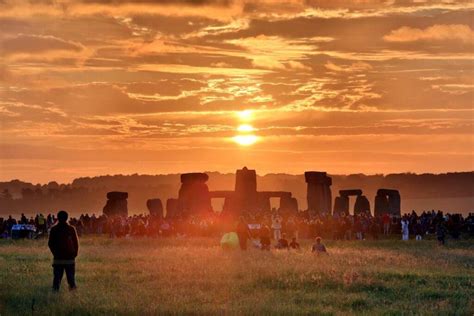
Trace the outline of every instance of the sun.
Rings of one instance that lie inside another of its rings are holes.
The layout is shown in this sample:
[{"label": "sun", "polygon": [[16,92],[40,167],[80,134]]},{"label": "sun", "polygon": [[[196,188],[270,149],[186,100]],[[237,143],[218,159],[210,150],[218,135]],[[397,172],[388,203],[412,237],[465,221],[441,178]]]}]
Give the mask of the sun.
[{"label": "sun", "polygon": [[251,110],[245,110],[237,112],[237,115],[241,121],[248,121],[252,118],[253,114],[253,111]]},{"label": "sun", "polygon": [[241,124],[237,129],[237,131],[242,132],[251,132],[255,130],[252,125],[246,124]]},{"label": "sun", "polygon": [[257,130],[250,124],[247,123],[253,119],[253,110],[244,110],[236,113],[241,123],[237,128],[238,135],[234,136],[232,139],[234,142],[242,146],[249,146],[254,144],[261,138],[253,133]]},{"label": "sun", "polygon": [[258,141],[259,137],[255,135],[237,135],[233,137],[233,141],[242,146],[249,146],[254,144]]}]

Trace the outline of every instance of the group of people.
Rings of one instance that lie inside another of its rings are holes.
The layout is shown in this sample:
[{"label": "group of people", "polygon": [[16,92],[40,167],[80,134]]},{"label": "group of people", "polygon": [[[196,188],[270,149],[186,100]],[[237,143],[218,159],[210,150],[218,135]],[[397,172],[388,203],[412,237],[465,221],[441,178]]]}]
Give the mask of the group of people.
[{"label": "group of people", "polygon": [[[278,242],[284,234],[290,240],[294,238],[312,239],[318,236],[335,240],[352,240],[377,239],[401,234],[403,240],[408,240],[412,235],[417,240],[421,240],[427,235],[436,235],[443,243],[448,234],[454,239],[458,239],[462,233],[474,235],[474,213],[465,218],[459,214],[444,214],[440,211],[433,211],[423,212],[419,215],[414,211],[401,217],[391,216],[387,214],[376,218],[369,213],[364,213],[356,215],[342,214],[318,214],[313,216],[305,212],[289,215],[280,215],[276,212],[259,212],[246,214],[242,217],[245,221],[250,234],[253,238],[268,234],[269,239]],[[90,215],[86,213],[70,219],[69,223],[74,227],[79,235],[88,234],[105,234],[113,238],[129,236],[161,236],[200,237],[221,236],[225,232],[233,231],[235,227],[235,220],[224,217],[216,213],[200,216],[166,218],[147,215],[135,215],[127,217],[113,217]],[[28,218],[23,213],[18,220],[10,216],[6,219],[0,218],[0,238],[10,238],[12,227],[17,224],[27,224],[36,227],[37,236],[45,236],[57,220],[54,214],[45,215],[41,214]]]},{"label": "group of people", "polygon": [[414,211],[399,218],[386,214],[380,217],[374,217],[367,213],[355,215],[341,214],[308,216],[304,213],[290,216],[282,216],[277,213],[255,213],[240,217],[236,226],[232,227],[233,222],[214,213],[206,217],[168,218],[146,215],[137,215],[126,217],[112,217],[83,214],[77,218],[69,218],[67,212],[61,210],[56,216],[39,214],[28,219],[23,213],[18,221],[11,216],[6,219],[0,218],[0,236],[4,238],[10,237],[12,228],[17,224],[35,226],[39,236],[48,235],[48,245],[53,256],[53,290],[58,291],[65,272],[70,290],[76,289],[75,278],[75,259],[79,251],[78,234],[107,234],[111,237],[138,236],[212,236],[227,231],[235,230],[238,236],[240,248],[243,250],[247,249],[247,240],[258,240],[258,247],[263,250],[270,250],[274,239],[274,249],[300,249],[298,238],[316,238],[311,251],[319,254],[328,252],[320,236],[325,235],[336,239],[365,239],[369,234],[376,240],[379,234],[389,235],[397,231],[401,233],[403,240],[408,240],[411,233],[417,241],[427,234],[435,234],[440,244],[444,244],[448,232],[454,240],[459,238],[462,232],[474,235],[474,213],[465,218],[459,214],[444,214],[440,211],[423,212],[419,215]]}]

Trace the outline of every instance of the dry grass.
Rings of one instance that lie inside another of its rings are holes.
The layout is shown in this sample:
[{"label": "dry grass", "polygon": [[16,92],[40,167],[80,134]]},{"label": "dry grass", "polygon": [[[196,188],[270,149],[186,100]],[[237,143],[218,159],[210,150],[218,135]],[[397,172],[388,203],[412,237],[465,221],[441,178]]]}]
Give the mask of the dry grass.
[{"label": "dry grass", "polygon": [[380,314],[473,314],[474,280],[474,246],[472,241],[452,242],[446,247],[438,247],[434,241],[410,242],[395,241],[335,242],[327,244],[330,256],[315,256],[309,252],[309,244],[305,243],[301,252],[276,251],[264,252],[252,249],[246,252],[221,250],[216,239],[179,240],[175,239],[154,239],[112,240],[101,237],[82,238],[77,267],[78,292],[68,293],[65,282],[60,294],[50,293],[51,273],[51,258],[44,241],[0,241],[0,315],[31,314],[34,299],[34,314],[138,314]]}]

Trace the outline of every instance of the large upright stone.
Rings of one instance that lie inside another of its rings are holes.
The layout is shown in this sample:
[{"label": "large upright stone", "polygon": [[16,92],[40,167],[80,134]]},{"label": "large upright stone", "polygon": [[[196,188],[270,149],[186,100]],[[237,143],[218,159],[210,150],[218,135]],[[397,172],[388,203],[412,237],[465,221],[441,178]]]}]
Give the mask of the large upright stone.
[{"label": "large upright stone", "polygon": [[354,215],[358,215],[364,213],[369,213],[370,215],[370,203],[366,196],[362,195],[358,195],[360,196],[357,196],[354,206]]},{"label": "large upright stone", "polygon": [[347,196],[338,196],[335,198],[334,205],[334,211],[333,209],[334,214],[338,214],[339,215],[343,213],[344,214],[349,215],[349,197]]},{"label": "large upright stone", "polygon": [[387,213],[393,216],[401,216],[401,198],[398,190],[388,189],[379,189],[375,198],[374,216],[380,216]]},{"label": "large upright stone", "polygon": [[234,202],[236,203],[235,208],[243,212],[254,211],[258,209],[258,198],[257,189],[256,172],[255,170],[251,170],[246,167],[236,171],[235,194],[235,198]]},{"label": "large upright stone", "polygon": [[167,219],[171,218],[175,218],[179,216],[178,205],[178,199],[174,198],[171,198],[167,200],[166,205],[166,217]]},{"label": "large upright stone", "polygon": [[348,189],[344,190],[339,190],[340,197],[341,196],[359,196],[363,194],[362,190],[358,189]]},{"label": "large upright stone", "polygon": [[208,175],[204,173],[188,173],[181,175],[181,185],[178,198],[178,212],[182,212],[186,215],[197,214],[204,214],[212,211],[211,199],[208,187],[206,183],[208,180]]},{"label": "large upright stone", "polygon": [[280,199],[280,203],[279,212],[282,214],[296,214],[298,211],[298,203],[296,198],[292,197],[290,192],[289,196],[282,196]]},{"label": "large upright stone", "polygon": [[128,193],[126,192],[118,192],[115,191],[107,193],[107,200],[106,204],[103,209],[103,213],[108,216],[117,216],[128,217],[128,207],[127,203]]},{"label": "large upright stone", "polygon": [[305,172],[305,178],[307,185],[307,194],[308,210],[310,214],[314,216],[314,215],[322,213],[331,213],[332,207],[332,196],[331,191],[332,179],[328,177],[326,172],[318,172],[313,171],[309,172]]},{"label": "large upright stone", "polygon": [[149,211],[151,216],[156,217],[162,218],[163,216],[163,206],[161,200],[157,198],[158,199],[151,199],[147,200],[147,207]]}]

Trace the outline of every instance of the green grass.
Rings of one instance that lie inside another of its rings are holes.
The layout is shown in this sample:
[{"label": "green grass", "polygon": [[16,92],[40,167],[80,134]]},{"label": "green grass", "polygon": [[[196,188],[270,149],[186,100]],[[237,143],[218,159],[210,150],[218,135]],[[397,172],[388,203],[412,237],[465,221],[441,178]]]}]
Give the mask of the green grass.
[{"label": "green grass", "polygon": [[441,314],[474,315],[474,241],[451,242],[445,247],[438,247],[434,241],[404,242],[397,240],[350,242],[327,242],[329,256],[315,256],[309,252],[309,242],[303,243],[303,250],[299,252],[278,251],[264,252],[252,249],[246,252],[221,250],[216,239],[130,239],[112,240],[102,237],[81,238],[80,254],[77,263],[77,275],[78,291],[69,293],[64,279],[60,294],[53,294],[50,290],[52,274],[50,255],[45,241],[0,241],[0,315],[31,315],[34,299],[34,314],[51,315],[178,314],[319,314],[384,314],[389,315],[412,314]]}]

